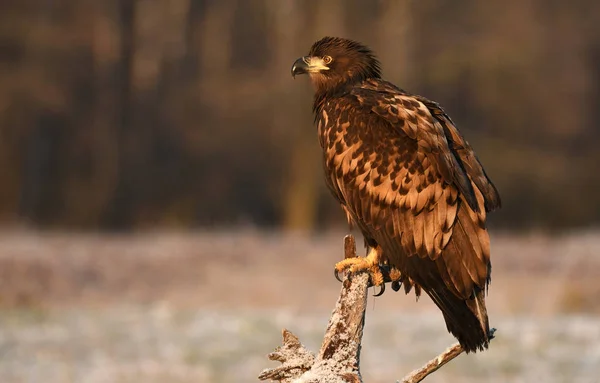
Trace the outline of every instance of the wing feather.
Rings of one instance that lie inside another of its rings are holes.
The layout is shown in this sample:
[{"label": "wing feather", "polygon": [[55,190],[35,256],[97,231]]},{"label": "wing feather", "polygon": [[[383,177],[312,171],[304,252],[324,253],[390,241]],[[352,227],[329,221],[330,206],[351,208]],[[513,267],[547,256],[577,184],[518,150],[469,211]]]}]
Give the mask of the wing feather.
[{"label": "wing feather", "polygon": [[485,209],[488,213],[501,207],[501,198],[495,186],[489,178],[471,146],[460,133],[450,118],[438,104],[421,96],[413,96],[418,100],[424,104],[430,110],[432,114],[442,127],[449,143],[449,148],[457,154],[466,172],[477,188],[483,194],[484,198]]},{"label": "wing feather", "polygon": [[435,215],[429,211],[423,214],[424,224],[424,242],[425,250],[427,254],[434,254],[436,250],[434,249],[435,243]]}]

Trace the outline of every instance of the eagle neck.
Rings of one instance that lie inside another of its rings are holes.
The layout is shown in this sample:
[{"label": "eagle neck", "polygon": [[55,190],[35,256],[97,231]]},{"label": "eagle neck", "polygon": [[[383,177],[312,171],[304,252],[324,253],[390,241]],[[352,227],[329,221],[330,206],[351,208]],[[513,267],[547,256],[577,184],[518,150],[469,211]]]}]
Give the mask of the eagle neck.
[{"label": "eagle neck", "polygon": [[359,79],[352,79],[352,80],[339,83],[334,86],[326,88],[319,89],[315,94],[313,106],[313,112],[317,115],[321,112],[324,105],[327,101],[333,98],[340,97],[350,92],[353,87],[363,81]]}]

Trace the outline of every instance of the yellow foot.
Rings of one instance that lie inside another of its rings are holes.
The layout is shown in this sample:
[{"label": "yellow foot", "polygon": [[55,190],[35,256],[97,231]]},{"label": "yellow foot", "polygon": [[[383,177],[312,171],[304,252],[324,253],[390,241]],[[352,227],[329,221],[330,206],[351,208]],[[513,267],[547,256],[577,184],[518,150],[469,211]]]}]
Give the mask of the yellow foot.
[{"label": "yellow foot", "polygon": [[383,294],[385,290],[385,282],[391,282],[393,291],[398,291],[402,283],[402,275],[398,269],[391,267],[383,258],[381,254],[381,247],[372,248],[366,257],[355,257],[347,258],[337,263],[335,267],[335,275],[337,279],[341,281],[338,274],[342,273],[355,274],[361,272],[368,272],[371,286],[380,286],[380,291],[374,296],[379,296]]},{"label": "yellow foot", "polygon": [[355,274],[364,271],[368,273],[370,277],[370,284],[373,286],[381,286],[381,291],[376,296],[383,294],[385,287],[385,279],[381,269],[382,265],[381,248],[377,247],[378,248],[372,248],[366,257],[359,257],[347,258],[339,262],[335,266],[335,273],[337,280],[341,279],[337,276],[341,273]]}]

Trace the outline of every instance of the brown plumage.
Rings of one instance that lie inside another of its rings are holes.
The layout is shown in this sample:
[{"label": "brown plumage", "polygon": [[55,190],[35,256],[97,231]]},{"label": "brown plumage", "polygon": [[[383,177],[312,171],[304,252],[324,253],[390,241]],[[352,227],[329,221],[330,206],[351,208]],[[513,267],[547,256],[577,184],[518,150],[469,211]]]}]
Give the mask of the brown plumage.
[{"label": "brown plumage", "polygon": [[308,55],[297,60],[292,69],[292,75],[308,73],[316,89],[313,109],[323,156],[327,185],[351,219],[361,230],[369,247],[381,248],[384,259],[401,272],[406,293],[414,286],[417,294],[424,290],[442,311],[449,330],[469,352],[487,348],[489,327],[484,298],[491,272],[489,237],[485,227],[486,213],[500,207],[500,197],[472,149],[439,105],[420,96],[412,95],[380,78],[380,65],[371,51],[360,43],[340,38],[325,37],[314,44]]}]

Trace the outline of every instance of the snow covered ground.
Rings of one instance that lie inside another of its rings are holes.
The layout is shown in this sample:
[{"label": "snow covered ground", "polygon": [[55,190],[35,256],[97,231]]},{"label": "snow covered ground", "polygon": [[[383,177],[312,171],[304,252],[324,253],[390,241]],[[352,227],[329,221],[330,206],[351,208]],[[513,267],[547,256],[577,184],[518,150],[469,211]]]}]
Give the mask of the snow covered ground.
[{"label": "snow covered ground", "polygon": [[[0,383],[134,382],[255,382],[262,369],[276,365],[265,357],[279,344],[283,327],[293,331],[311,350],[317,350],[340,287],[332,272],[333,264],[341,257],[343,232],[311,237],[252,232],[158,233],[112,236],[92,234],[0,232]],[[499,330],[488,351],[473,355],[463,355],[428,378],[426,382],[600,382],[600,237],[597,231],[554,236],[492,234],[493,279],[487,301],[492,325]],[[446,331],[441,315],[426,296],[416,303],[413,297],[389,290],[382,297],[369,300],[361,362],[365,383],[394,382],[456,342]]]},{"label": "snow covered ground", "polygon": [[[281,328],[289,328],[311,349],[317,350],[328,319],[328,315],[305,314],[283,310],[174,310],[165,303],[149,306],[114,307],[107,309],[70,309],[39,312],[14,310],[0,316],[0,382],[98,382],[256,382],[261,369],[277,365],[265,357],[280,341]],[[600,318],[588,316],[557,316],[552,318],[510,317],[495,318],[494,324],[498,329],[497,336],[487,352],[461,356],[427,379],[431,382],[570,382],[592,383],[600,380]],[[415,315],[394,311],[373,309],[368,311],[362,353],[362,372],[366,382],[394,382],[436,355],[455,341],[447,334],[438,316],[424,313]]]}]

